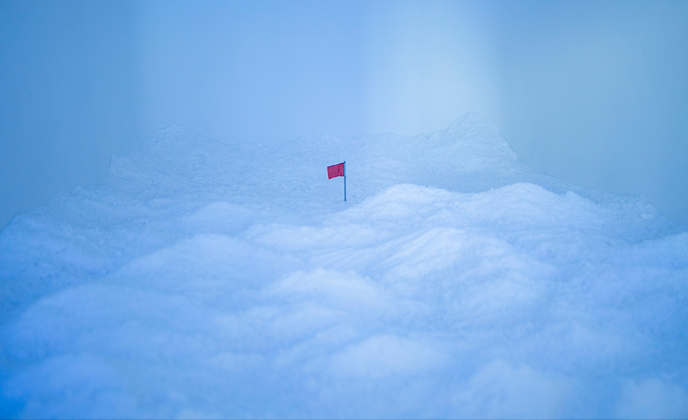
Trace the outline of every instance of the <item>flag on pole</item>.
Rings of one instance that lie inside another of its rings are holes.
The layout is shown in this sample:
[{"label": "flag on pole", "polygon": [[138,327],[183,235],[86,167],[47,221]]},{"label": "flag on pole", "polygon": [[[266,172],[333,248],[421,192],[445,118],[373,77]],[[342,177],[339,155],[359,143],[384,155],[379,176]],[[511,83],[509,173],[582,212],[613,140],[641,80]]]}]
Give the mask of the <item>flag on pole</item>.
[{"label": "flag on pole", "polygon": [[333,165],[327,167],[328,173],[328,180],[336,177],[344,177],[344,201],[346,201],[346,163],[345,161],[339,164]]},{"label": "flag on pole", "polygon": [[328,179],[331,179],[337,177],[341,177],[345,176],[344,167],[345,163],[341,163],[335,165],[329,166],[327,167],[328,175]]}]

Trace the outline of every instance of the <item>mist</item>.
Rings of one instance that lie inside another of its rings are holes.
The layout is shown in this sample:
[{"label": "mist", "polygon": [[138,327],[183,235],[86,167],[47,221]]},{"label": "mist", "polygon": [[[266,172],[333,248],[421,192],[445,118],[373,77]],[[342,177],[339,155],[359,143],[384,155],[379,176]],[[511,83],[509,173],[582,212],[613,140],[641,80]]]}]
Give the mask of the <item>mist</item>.
[{"label": "mist", "polygon": [[0,8],[0,225],[5,225],[12,216],[48,202],[57,194],[68,192],[77,185],[87,187],[102,183],[107,173],[111,155],[128,153],[137,146],[145,135],[141,123],[140,68],[135,50],[132,8],[125,2],[98,2],[2,1]]},{"label": "mist", "polygon": [[504,4],[501,21],[500,62],[502,82],[500,86],[501,129],[520,159],[537,170],[590,187],[621,194],[640,195],[656,206],[659,211],[679,223],[688,223],[688,168],[688,48],[688,3],[677,1],[641,1],[619,2],[577,1],[573,2],[524,2]]},{"label": "mist", "polygon": [[[688,2],[523,1],[89,1],[5,1],[0,4],[0,418],[630,418],[688,418],[688,281],[687,124]],[[326,167],[344,161],[346,176],[328,179]]]},{"label": "mist", "polygon": [[308,1],[280,2],[190,2],[6,1],[0,4],[0,203],[0,226],[17,213],[25,212],[78,185],[87,187],[104,182],[112,154],[123,155],[137,148],[150,132],[173,123],[227,143],[250,142],[271,146],[311,134],[326,132],[345,137],[388,132],[410,135],[443,129],[469,110],[493,119],[522,161],[538,171],[609,192],[643,196],[674,222],[688,223],[688,124],[685,117],[688,110],[688,5],[684,2],[360,2]]}]

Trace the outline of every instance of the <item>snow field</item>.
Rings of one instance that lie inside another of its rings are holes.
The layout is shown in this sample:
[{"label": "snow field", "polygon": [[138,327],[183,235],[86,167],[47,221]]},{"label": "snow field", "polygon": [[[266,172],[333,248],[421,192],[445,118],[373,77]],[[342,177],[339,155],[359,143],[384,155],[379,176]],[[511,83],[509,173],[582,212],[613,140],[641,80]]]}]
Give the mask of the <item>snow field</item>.
[{"label": "snow field", "polygon": [[[471,113],[443,131],[411,138],[390,135],[346,140],[327,135],[304,139],[272,149],[212,141],[173,126],[157,133],[130,157],[115,157],[106,185],[57,198],[51,205],[14,219],[0,234],[0,274],[2,279],[0,413],[7,417],[545,417],[684,417],[688,415],[687,368],[688,233],[666,221],[641,199],[604,194],[533,173],[519,161],[492,124]],[[346,159],[349,202],[342,203],[341,179],[327,180],[325,167]]]}]

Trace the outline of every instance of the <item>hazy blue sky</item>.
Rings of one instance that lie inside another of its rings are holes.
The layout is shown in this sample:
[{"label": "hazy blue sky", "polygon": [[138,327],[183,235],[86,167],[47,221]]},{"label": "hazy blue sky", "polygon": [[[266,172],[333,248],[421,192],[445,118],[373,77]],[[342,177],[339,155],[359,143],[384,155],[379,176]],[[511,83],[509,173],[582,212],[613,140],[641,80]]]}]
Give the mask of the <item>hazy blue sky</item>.
[{"label": "hazy blue sky", "polygon": [[522,160],[541,171],[604,190],[644,196],[675,221],[688,222],[688,77],[688,1],[482,1],[478,2],[328,1],[215,2],[133,1],[1,1],[0,12],[0,223],[49,199],[59,192],[103,182],[111,154],[125,154],[134,149],[151,130],[175,123],[223,141],[274,144],[322,131],[345,136],[389,132],[415,134],[444,128],[463,113],[474,110],[493,118]]},{"label": "hazy blue sky", "polygon": [[387,132],[411,134],[444,128],[466,111],[496,112],[498,64],[495,54],[495,24],[489,8],[463,2],[298,2],[209,2],[195,3],[162,1],[135,3],[142,70],[145,124],[149,130],[172,122],[194,128],[213,137],[235,141],[281,142],[316,132],[328,132],[344,135]]}]

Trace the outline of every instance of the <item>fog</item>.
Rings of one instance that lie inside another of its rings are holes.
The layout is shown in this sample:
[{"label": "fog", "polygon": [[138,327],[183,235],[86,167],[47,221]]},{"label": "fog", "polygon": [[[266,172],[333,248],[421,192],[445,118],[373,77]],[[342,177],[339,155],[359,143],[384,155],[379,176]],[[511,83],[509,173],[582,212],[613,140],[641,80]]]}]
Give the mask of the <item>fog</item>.
[{"label": "fog", "polygon": [[500,87],[501,129],[521,160],[538,170],[591,187],[622,194],[640,195],[652,202],[660,211],[677,222],[688,223],[688,172],[688,77],[688,2],[582,2],[510,3],[502,8],[500,54],[502,83]]},{"label": "fog", "polygon": [[133,151],[153,130],[173,123],[225,142],[251,142],[272,145],[324,131],[344,137],[389,132],[408,135],[443,129],[467,111],[476,111],[494,120],[521,160],[539,171],[605,191],[643,196],[674,221],[688,224],[688,126],[686,115],[688,108],[688,2],[401,2],[331,1],[247,2],[2,1],[0,11],[0,226],[18,212],[25,212],[78,185],[91,187],[104,181],[111,155]]},{"label": "fog", "polygon": [[60,192],[68,192],[77,185],[88,186],[102,183],[107,172],[111,155],[127,153],[135,147],[146,134],[141,122],[140,73],[133,35],[133,18],[131,6],[121,2],[38,2],[2,1],[0,8],[0,225],[5,225],[14,214],[28,211],[38,205],[46,203]]}]

